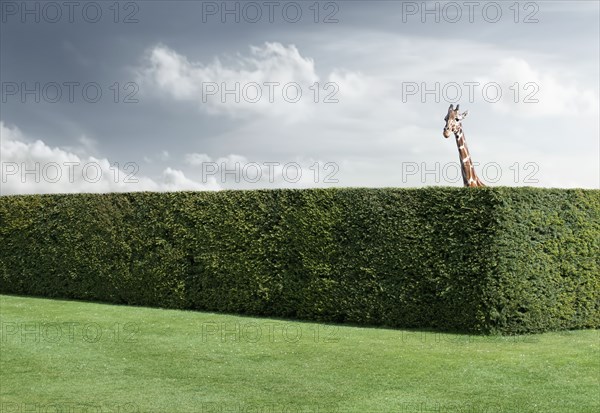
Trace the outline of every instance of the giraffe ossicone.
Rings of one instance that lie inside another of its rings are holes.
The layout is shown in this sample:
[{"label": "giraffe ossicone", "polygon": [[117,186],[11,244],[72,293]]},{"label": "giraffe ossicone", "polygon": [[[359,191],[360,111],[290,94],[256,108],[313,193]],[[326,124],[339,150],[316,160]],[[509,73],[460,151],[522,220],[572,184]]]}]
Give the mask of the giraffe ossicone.
[{"label": "giraffe ossicone", "polygon": [[461,113],[459,111],[459,105],[458,103],[455,109],[452,103],[444,119],[446,123],[443,131],[443,135],[445,138],[449,138],[451,134],[454,134],[459,152],[459,156],[463,181],[465,187],[482,187],[486,185],[479,179],[476,173],[471,158],[470,153],[467,147],[461,121],[468,115],[468,111]]}]

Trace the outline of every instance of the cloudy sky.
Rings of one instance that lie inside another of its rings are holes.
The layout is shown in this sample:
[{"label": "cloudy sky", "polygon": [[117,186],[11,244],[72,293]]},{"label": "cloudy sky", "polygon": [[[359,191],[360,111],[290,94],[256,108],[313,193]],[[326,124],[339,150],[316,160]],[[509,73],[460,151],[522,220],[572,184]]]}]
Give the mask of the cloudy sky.
[{"label": "cloudy sky", "polygon": [[69,2],[2,1],[0,34],[2,98],[0,114],[1,194],[76,192],[207,190],[235,188],[382,187],[461,186],[456,142],[442,137],[443,119],[451,102],[470,112],[462,125],[479,175],[489,185],[600,188],[599,103],[599,1],[472,2],[330,1],[263,2],[123,1],[116,8],[113,1]]}]

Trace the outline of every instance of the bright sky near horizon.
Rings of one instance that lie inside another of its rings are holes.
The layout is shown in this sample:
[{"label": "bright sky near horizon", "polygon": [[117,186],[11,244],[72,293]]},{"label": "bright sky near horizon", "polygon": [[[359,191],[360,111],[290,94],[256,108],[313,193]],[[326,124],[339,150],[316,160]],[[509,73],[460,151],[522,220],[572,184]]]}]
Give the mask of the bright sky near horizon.
[{"label": "bright sky near horizon", "polygon": [[462,126],[479,176],[489,185],[600,188],[600,28],[599,1],[285,1],[99,1],[2,1],[0,12],[0,77],[2,89],[0,117],[0,194],[82,192],[202,190],[254,188],[461,186],[456,143],[442,137],[443,119],[451,102],[470,112]]}]

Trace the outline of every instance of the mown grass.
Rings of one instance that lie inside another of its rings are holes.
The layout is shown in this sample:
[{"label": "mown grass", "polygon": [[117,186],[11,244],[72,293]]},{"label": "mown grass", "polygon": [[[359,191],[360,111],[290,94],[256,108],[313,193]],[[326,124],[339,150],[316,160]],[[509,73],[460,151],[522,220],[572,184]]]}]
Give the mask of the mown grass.
[{"label": "mown grass", "polygon": [[193,412],[485,412],[600,412],[600,330],[548,333],[529,336],[493,337],[333,325],[272,319],[9,296],[0,296],[1,347],[0,360],[0,387],[2,412],[46,411]]}]

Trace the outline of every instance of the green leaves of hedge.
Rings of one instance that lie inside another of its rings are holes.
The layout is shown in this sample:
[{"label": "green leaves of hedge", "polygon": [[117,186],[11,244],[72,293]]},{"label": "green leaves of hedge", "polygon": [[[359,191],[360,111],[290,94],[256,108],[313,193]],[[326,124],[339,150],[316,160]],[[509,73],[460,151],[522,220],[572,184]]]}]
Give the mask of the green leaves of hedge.
[{"label": "green leaves of hedge", "polygon": [[414,189],[334,189],[14,196],[0,197],[0,292],[7,293],[83,299],[129,304],[302,318],[315,320],[476,332],[516,334],[561,329],[600,327],[600,191],[521,188],[436,188]]}]

